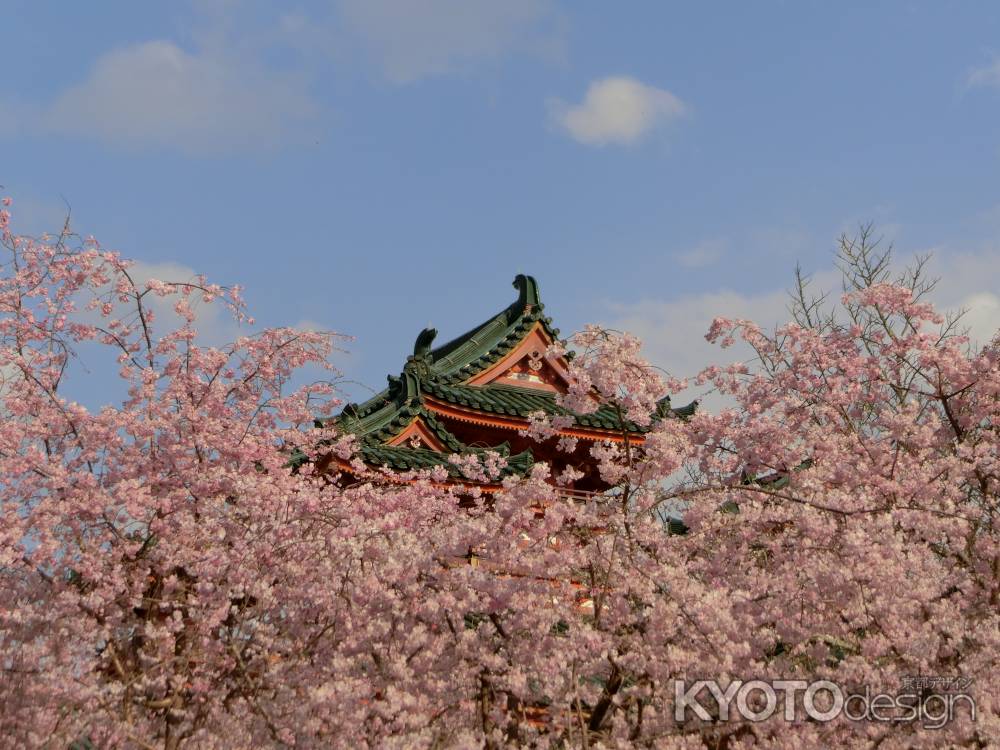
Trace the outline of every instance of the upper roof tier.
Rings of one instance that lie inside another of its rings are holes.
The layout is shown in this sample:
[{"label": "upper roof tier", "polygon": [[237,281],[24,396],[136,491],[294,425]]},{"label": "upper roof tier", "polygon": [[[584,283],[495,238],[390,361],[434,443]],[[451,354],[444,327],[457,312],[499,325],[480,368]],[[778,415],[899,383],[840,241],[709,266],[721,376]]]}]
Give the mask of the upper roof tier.
[{"label": "upper roof tier", "polygon": [[420,381],[435,381],[442,384],[460,383],[474,377],[499,361],[521,343],[537,324],[553,342],[558,340],[559,330],[552,327],[550,318],[543,316],[544,305],[540,301],[537,283],[533,277],[518,274],[512,284],[518,291],[518,298],[501,312],[467,332],[440,346],[430,348],[438,332],[433,328],[424,328],[417,337],[412,354],[408,357],[401,376],[388,376],[389,387],[360,404],[348,404],[341,413],[340,421],[346,426],[348,419],[352,424],[352,432],[365,435],[371,431],[369,427],[383,421],[376,415],[401,397],[408,401],[417,394],[405,392],[404,381],[414,378]]},{"label": "upper roof tier", "polygon": [[434,349],[426,349],[437,334],[436,329],[423,329],[416,342],[413,355],[428,354],[432,373],[443,382],[451,383],[464,381],[485,369],[510,352],[517,344],[521,342],[536,323],[542,327],[552,341],[558,340],[559,330],[552,327],[552,319],[543,315],[544,306],[540,300],[537,283],[534,277],[518,274],[512,284],[518,291],[518,298],[500,313],[462,335]]}]

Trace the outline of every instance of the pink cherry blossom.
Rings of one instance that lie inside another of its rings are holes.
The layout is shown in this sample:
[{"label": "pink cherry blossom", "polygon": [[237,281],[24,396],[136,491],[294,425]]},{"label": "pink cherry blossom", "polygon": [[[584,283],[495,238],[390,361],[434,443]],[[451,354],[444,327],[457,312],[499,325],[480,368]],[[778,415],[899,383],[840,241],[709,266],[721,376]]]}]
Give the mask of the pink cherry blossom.
[{"label": "pink cherry blossom", "polygon": [[[286,386],[302,367],[331,365],[336,336],[279,327],[246,334],[222,348],[198,344],[194,305],[223,305],[245,327],[252,325],[239,290],[196,280],[133,282],[130,263],[92,242],[66,235],[42,241],[15,235],[4,212],[0,312],[0,735],[9,747],[208,748],[253,747],[480,747],[873,748],[992,747],[1000,744],[1000,705],[995,687],[1000,645],[1000,536],[997,529],[1000,407],[1000,339],[975,352],[947,330],[915,289],[870,276],[844,299],[845,321],[798,308],[796,320],[768,335],[750,321],[715,319],[709,338],[748,341],[759,356],[755,365],[711,366],[698,379],[732,397],[732,408],[682,419],[663,408],[662,396],[681,387],[644,361],[636,338],[591,326],[574,339],[566,412],[616,409],[627,429],[588,449],[609,490],[589,497],[565,491],[584,467],[571,465],[557,475],[540,461],[523,478],[511,474],[499,452],[457,456],[431,469],[398,474],[363,466],[354,439],[320,423],[339,406],[329,385]],[[930,730],[916,722],[786,721],[780,710],[764,721],[676,719],[674,679],[826,679],[850,689],[894,690],[915,675],[969,678],[977,709]],[[82,343],[119,365],[124,395],[120,405],[91,411],[66,397],[68,379],[87,376],[72,361]],[[573,421],[564,414],[534,419],[525,434],[549,441]],[[177,306],[180,324],[167,329],[151,312],[152,296]],[[448,484],[449,468],[467,481]],[[573,457],[587,454],[564,440]]]}]

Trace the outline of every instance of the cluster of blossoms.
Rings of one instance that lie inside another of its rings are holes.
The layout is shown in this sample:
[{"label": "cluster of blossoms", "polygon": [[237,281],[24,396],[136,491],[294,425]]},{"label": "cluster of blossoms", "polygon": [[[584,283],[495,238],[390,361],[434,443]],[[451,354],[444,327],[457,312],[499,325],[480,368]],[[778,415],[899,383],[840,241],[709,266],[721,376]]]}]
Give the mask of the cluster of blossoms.
[{"label": "cluster of blossoms", "polygon": [[[667,394],[668,390],[682,390],[687,384],[676,380],[665,381],[655,369],[640,355],[641,341],[631,334],[612,332],[597,326],[589,325],[572,337],[576,362],[568,388],[561,401],[566,408],[575,413],[587,413],[593,411],[602,403],[612,403],[620,408],[625,418],[640,426],[647,426],[656,412],[657,402]],[[554,353],[561,353],[562,346],[556,345]]]},{"label": "cluster of blossoms", "polygon": [[[346,488],[328,471],[330,454],[351,461],[352,441],[314,423],[338,405],[328,386],[287,387],[299,367],[327,364],[335,341],[332,335],[274,328],[219,348],[198,345],[193,301],[226,305],[245,322],[244,305],[237,292],[204,282],[136,282],[124,260],[68,233],[37,240],[14,235],[4,211],[0,316],[0,734],[10,746],[179,747],[840,747],[988,747],[1000,743],[1000,705],[993,687],[1000,648],[1000,535],[998,529],[1000,346],[970,351],[962,338],[934,332],[939,320],[911,289],[875,280],[845,298],[847,325],[795,323],[768,335],[746,321],[716,320],[711,336],[749,342],[761,362],[708,369],[702,375],[736,404],[720,413],[651,420],[658,399],[675,388],[640,359],[636,339],[590,328],[580,336],[566,408],[584,412],[608,403],[647,431],[638,439],[596,445],[592,451],[611,490],[586,500],[567,499],[544,463],[522,478],[508,477],[495,498],[457,496],[443,468],[396,477],[377,472]],[[912,674],[971,678],[977,708],[932,731],[914,723],[819,722],[779,711],[762,722],[675,714],[675,679],[826,679],[851,689],[892,690]],[[117,361],[128,392],[122,406],[90,411],[63,396],[78,346],[101,346]],[[467,476],[496,478],[504,468],[501,456],[485,453],[479,460],[454,459]],[[149,299],[161,296],[174,302],[181,324],[161,332]],[[552,437],[560,426],[535,420],[540,437]]]}]

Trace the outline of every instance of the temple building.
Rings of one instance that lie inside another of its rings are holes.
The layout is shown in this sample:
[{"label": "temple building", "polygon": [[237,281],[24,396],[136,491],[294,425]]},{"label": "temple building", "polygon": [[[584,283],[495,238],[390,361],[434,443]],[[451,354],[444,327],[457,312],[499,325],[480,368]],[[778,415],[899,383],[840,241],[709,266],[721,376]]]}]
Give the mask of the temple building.
[{"label": "temple building", "polygon": [[[519,274],[513,281],[519,297],[498,314],[451,341],[435,347],[436,329],[421,330],[399,376],[388,376],[388,388],[361,404],[348,404],[336,420],[341,429],[359,437],[359,454],[366,465],[404,471],[444,466],[454,483],[471,484],[449,457],[492,450],[507,458],[504,475],[525,473],[536,461],[548,462],[555,477],[569,464],[583,475],[566,489],[571,492],[590,493],[605,489],[589,451],[594,442],[606,441],[642,443],[644,429],[630,422],[622,423],[613,407],[603,406],[589,414],[573,414],[559,405],[556,395],[567,392],[567,371],[572,352],[565,356],[548,356],[549,347],[559,339],[559,331],[545,315],[535,278]],[[539,442],[521,433],[529,426],[529,415],[538,411],[572,416],[572,424],[558,434],[578,440],[573,452],[557,451],[557,438]],[[668,396],[659,402],[655,418],[693,414],[695,403],[674,410]],[[499,482],[477,484],[485,493],[498,490]],[[346,462],[341,469],[350,472]]]}]

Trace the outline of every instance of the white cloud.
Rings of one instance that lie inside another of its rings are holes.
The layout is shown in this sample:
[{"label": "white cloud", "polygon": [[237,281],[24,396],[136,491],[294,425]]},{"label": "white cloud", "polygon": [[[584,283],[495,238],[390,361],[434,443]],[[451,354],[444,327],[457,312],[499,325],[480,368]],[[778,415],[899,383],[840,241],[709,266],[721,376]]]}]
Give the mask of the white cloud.
[{"label": "white cloud", "polygon": [[650,86],[628,77],[606,77],[591,83],[581,104],[573,106],[559,100],[550,101],[550,113],[552,120],[578,142],[590,145],[627,144],[636,142],[655,128],[678,119],[688,111],[687,105],[669,91]]},{"label": "white cloud", "polygon": [[955,306],[966,311],[961,323],[969,328],[970,337],[974,343],[985,344],[997,333],[1000,326],[1000,297],[991,292],[978,292],[967,296]]},{"label": "white cloud", "polygon": [[[764,325],[773,325],[787,319],[787,295],[782,289],[754,295],[743,294],[729,290],[719,290],[700,294],[686,295],[670,301],[648,300],[613,308],[610,327],[636,334],[643,342],[643,353],[653,364],[663,368],[674,377],[692,378],[706,366],[750,359],[753,354],[748,348],[738,345],[724,351],[704,339],[714,317],[748,318]],[[714,411],[725,402],[708,392],[707,388],[693,386],[685,392],[672,395],[674,405],[682,405],[693,398],[699,398],[705,407]]]},{"label": "white cloud", "polygon": [[972,343],[980,345],[988,343],[1000,328],[1000,299],[994,290],[1000,289],[1000,252],[993,250],[981,253],[950,253],[946,251],[938,251],[931,257],[930,274],[940,279],[931,299],[942,310],[966,310],[961,325],[967,328]]},{"label": "white cloud", "polygon": [[558,34],[540,26],[553,17],[551,0],[421,0],[340,0],[337,5],[340,17],[347,27],[379,61],[387,77],[395,83],[406,83],[430,75],[452,72],[461,65],[485,59],[495,59],[514,47],[531,48],[543,53],[559,46]]},{"label": "white cloud", "polygon": [[966,86],[970,88],[977,87],[1000,87],[1000,58],[996,58],[989,64],[975,68],[969,71],[966,77]]},{"label": "white cloud", "polygon": [[698,268],[714,264],[721,258],[727,246],[725,240],[708,240],[700,243],[691,249],[674,255],[675,260],[681,265],[688,268]]},{"label": "white cloud", "polygon": [[[716,316],[751,319],[767,330],[790,320],[787,289],[791,287],[793,279],[790,267],[785,285],[751,294],[744,294],[728,290],[717,290],[683,296],[672,300],[646,300],[627,305],[612,306],[608,326],[629,331],[643,339],[645,356],[653,363],[677,377],[691,377],[708,365],[752,360],[752,351],[738,343],[726,351],[703,339]],[[933,254],[928,270],[929,275],[940,279],[930,298],[939,311],[967,310],[962,322],[974,345],[983,345],[992,339],[1000,327],[1000,297],[993,290],[1000,289],[1000,251],[971,254],[959,254],[940,249]],[[813,275],[813,288],[815,292],[829,291],[831,303],[839,300],[841,289],[839,273],[829,268]],[[693,398],[701,398],[706,408],[714,411],[728,402],[703,388],[693,387],[673,399],[680,405]],[[913,259],[900,256],[896,265],[904,265]]]},{"label": "white cloud", "polygon": [[43,127],[54,131],[97,138],[113,143],[150,144],[197,152],[271,146],[299,135],[301,130],[317,111],[300,78],[266,69],[250,59],[221,50],[185,51],[170,41],[158,40],[133,45],[106,53],[98,59],[83,82],[61,93],[45,110],[41,118]]}]

